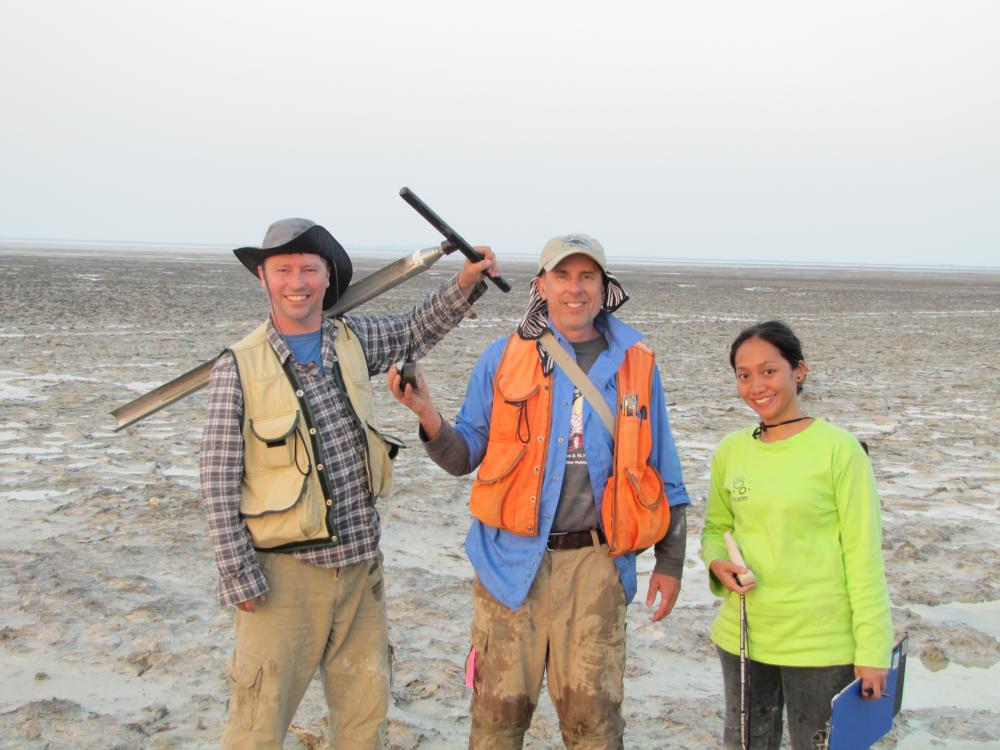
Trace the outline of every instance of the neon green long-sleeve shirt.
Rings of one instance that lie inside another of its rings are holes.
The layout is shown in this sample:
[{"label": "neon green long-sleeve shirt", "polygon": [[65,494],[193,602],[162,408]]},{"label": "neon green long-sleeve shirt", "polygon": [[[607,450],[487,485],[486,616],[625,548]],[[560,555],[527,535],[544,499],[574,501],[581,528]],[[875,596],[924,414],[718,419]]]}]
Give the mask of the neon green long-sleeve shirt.
[{"label": "neon green long-sleeve shirt", "polygon": [[[716,559],[729,559],[722,534],[731,530],[749,567],[759,582],[746,596],[749,657],[756,661],[787,666],[826,666],[846,664],[888,668],[893,635],[881,548],[882,531],[879,499],[870,462],[857,440],[849,433],[818,418],[803,431],[785,440],[767,444],[753,438],[749,428],[727,435],[720,443],[712,459],[711,481],[702,536],[702,557],[707,567]],[[729,653],[739,653],[739,597],[710,575],[711,589],[724,600],[712,627],[711,640]]]}]

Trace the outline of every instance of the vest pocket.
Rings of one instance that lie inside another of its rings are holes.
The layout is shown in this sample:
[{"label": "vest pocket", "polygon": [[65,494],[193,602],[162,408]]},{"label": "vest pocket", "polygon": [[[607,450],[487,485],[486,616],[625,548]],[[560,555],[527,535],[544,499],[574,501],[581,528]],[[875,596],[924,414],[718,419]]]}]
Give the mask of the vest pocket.
[{"label": "vest pocket", "polygon": [[[289,466],[295,462],[299,442],[298,427],[300,420],[300,411],[294,413],[265,418],[249,419],[249,431],[255,440],[246,446],[247,451],[252,453],[256,464],[248,462],[248,465],[255,465],[268,468],[280,468]],[[308,457],[303,455],[301,457],[308,465]]]},{"label": "vest pocket", "polygon": [[399,450],[406,447],[406,443],[401,439],[385,432],[371,421],[367,419],[366,425],[385,445],[387,453],[389,459],[395,459]]},{"label": "vest pocket", "polygon": [[[515,511],[516,498],[509,497],[518,475],[516,470],[526,455],[526,446],[519,442],[511,443],[491,443],[477,473],[470,501],[470,510],[477,518],[488,526],[510,530],[522,534],[527,533],[518,527]],[[475,488],[488,488],[488,493],[478,493]]]},{"label": "vest pocket", "polygon": [[269,471],[256,476],[252,483],[244,483],[239,512],[245,517],[252,518],[285,511],[296,505],[306,495],[309,476],[303,476],[296,471]]},{"label": "vest pocket", "polygon": [[372,493],[375,498],[387,496],[391,490],[392,482],[392,462],[401,448],[405,447],[405,443],[400,439],[382,431],[371,420],[365,420],[365,427],[369,458],[370,477]]},{"label": "vest pocket", "polygon": [[497,378],[496,387],[498,392],[505,401],[513,405],[525,402],[537,395],[540,391],[540,387],[534,383],[521,383],[510,377],[501,375]]},{"label": "vest pocket", "polygon": [[504,404],[499,411],[495,410],[491,418],[490,430],[501,440],[514,438],[523,445],[530,440],[532,432],[532,419],[537,416],[539,405],[537,397],[541,388],[535,383],[528,388],[511,380],[500,375],[497,379],[496,390]]},{"label": "vest pocket", "polygon": [[635,472],[632,467],[623,467],[619,474],[609,479],[601,505],[602,521],[612,554],[616,556],[624,553],[646,549],[661,539],[669,525],[669,507],[663,490],[662,481],[657,471],[647,464]]},{"label": "vest pocket", "polygon": [[485,457],[477,473],[476,481],[485,484],[495,484],[509,477],[520,462],[526,452],[525,446],[519,443],[507,444],[495,443],[489,447],[493,449]]},{"label": "vest pocket", "polygon": [[625,469],[625,475],[638,503],[648,510],[654,510],[662,499],[665,503],[662,481],[658,473],[652,466],[647,465],[637,473],[628,468]]},{"label": "vest pocket", "polygon": [[319,533],[324,527],[326,508],[325,504],[317,502],[311,502],[307,501],[299,502],[296,508],[297,521],[303,535],[308,538],[311,538]]},{"label": "vest pocket", "polygon": [[234,653],[227,671],[231,688],[231,699],[230,712],[231,718],[235,725],[244,730],[252,730],[257,715],[263,672],[263,667],[259,659],[255,659],[237,651]]},{"label": "vest pocket", "polygon": [[297,477],[281,472],[271,472],[257,479],[252,490],[245,491],[241,498],[240,510],[255,545],[260,549],[268,549],[314,537],[324,529],[326,507],[322,500],[308,496],[308,477]]}]

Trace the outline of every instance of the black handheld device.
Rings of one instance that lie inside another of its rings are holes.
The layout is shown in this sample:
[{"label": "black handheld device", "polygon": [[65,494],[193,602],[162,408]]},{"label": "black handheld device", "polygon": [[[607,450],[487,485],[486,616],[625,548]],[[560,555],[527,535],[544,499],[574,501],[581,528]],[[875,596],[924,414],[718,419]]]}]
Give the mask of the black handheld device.
[{"label": "black handheld device", "polygon": [[[407,187],[402,187],[399,193],[402,198],[445,237],[446,243],[462,252],[466,257],[475,262],[483,261],[484,257],[442,219],[414,193]],[[503,277],[498,275],[486,277],[504,293],[511,291],[511,286]]]},{"label": "black handheld device", "polygon": [[400,376],[400,388],[402,389],[405,385],[409,385],[415,389],[417,386],[417,377],[416,364],[413,362],[406,362],[395,365]]}]

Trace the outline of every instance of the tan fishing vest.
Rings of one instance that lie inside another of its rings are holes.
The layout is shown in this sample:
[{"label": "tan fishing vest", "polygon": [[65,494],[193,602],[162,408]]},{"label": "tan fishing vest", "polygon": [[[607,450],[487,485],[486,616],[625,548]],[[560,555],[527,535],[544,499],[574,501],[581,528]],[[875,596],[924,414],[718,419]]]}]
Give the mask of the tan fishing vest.
[{"label": "tan fishing vest", "polygon": [[[334,497],[321,464],[315,460],[319,452],[318,431],[290,358],[283,367],[266,337],[267,322],[230,348],[235,357],[244,396],[243,438],[244,442],[244,474],[241,485],[240,511],[257,549],[291,549],[339,544],[339,535],[334,523]],[[341,378],[354,413],[366,435],[366,470],[373,499],[389,495],[392,482],[392,460],[401,444],[382,436],[373,425],[373,399],[366,358],[357,336],[341,321],[337,321],[335,377]]]}]

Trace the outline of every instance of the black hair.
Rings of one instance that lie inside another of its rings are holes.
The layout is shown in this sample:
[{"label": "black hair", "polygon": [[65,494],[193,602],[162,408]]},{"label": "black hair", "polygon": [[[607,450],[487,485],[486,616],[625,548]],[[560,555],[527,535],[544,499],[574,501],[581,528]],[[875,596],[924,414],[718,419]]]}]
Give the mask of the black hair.
[{"label": "black hair", "polygon": [[[735,359],[737,351],[747,340],[758,338],[774,346],[789,363],[793,370],[804,360],[801,342],[788,325],[780,321],[772,320],[755,324],[741,331],[731,345],[729,358],[731,366],[735,372]],[[797,384],[797,393],[801,393],[803,386],[801,382]]]}]

